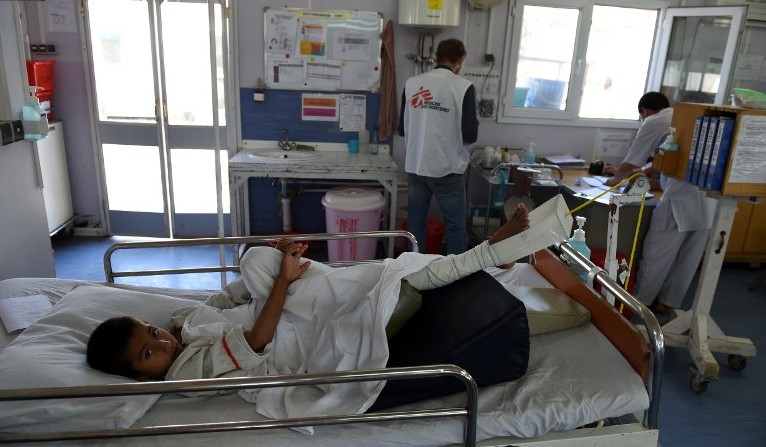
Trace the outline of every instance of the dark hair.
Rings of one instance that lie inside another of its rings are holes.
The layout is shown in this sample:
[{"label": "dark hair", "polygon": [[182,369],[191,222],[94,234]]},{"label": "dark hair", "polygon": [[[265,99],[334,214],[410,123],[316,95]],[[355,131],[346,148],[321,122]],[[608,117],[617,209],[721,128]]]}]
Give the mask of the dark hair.
[{"label": "dark hair", "polygon": [[437,48],[436,55],[437,63],[446,61],[448,62],[455,63],[466,54],[465,46],[461,40],[454,38],[450,38],[440,42]]},{"label": "dark hair", "polygon": [[640,99],[638,103],[638,109],[640,114],[642,108],[644,108],[655,111],[659,111],[664,109],[670,107],[669,99],[662,93],[658,92],[646,92]]},{"label": "dark hair", "polygon": [[93,368],[108,373],[132,378],[136,376],[137,372],[125,354],[136,323],[134,318],[126,316],[110,318],[102,323],[93,331],[88,341],[87,350],[87,362]]}]

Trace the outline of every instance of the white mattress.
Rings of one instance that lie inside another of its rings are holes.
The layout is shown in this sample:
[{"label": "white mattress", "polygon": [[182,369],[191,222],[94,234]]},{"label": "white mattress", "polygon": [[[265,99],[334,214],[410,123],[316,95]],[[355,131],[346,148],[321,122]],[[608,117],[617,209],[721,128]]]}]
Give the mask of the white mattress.
[{"label": "white mattress", "polygon": [[[621,416],[645,410],[649,405],[649,399],[643,382],[621,355],[593,325],[587,324],[573,329],[532,337],[528,373],[518,380],[481,389],[479,395],[478,440],[506,436],[525,438],[536,437],[552,431],[568,430],[604,418]],[[288,429],[168,436],[160,438],[133,438],[91,441],[76,441],[67,445],[154,445],[186,447],[196,445],[293,445],[297,446],[406,445],[441,445],[462,442],[464,425],[461,419],[428,420],[316,427],[313,437]],[[191,398],[174,395],[165,396],[135,425],[142,426],[259,419],[252,405],[233,394],[213,397]],[[57,300],[82,281],[39,279],[4,281],[0,297],[18,296],[20,291],[46,294]],[[489,270],[500,282],[541,288],[548,283],[529,265],[519,265],[510,271]],[[440,405],[462,405],[464,396],[456,395],[399,408],[425,408],[431,401]],[[156,292],[189,298],[205,298],[209,292],[151,289]],[[13,338],[0,333],[0,346],[5,346]]]}]

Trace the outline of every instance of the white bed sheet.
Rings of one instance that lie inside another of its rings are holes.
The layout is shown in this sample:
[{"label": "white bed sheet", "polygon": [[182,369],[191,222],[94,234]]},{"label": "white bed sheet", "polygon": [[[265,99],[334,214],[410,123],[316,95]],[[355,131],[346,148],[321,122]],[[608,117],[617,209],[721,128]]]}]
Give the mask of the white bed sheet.
[{"label": "white bed sheet", "polygon": [[[593,325],[586,324],[576,328],[532,337],[529,367],[526,375],[518,380],[480,389],[477,440],[503,436],[525,438],[536,437],[552,431],[568,430],[604,418],[621,416],[645,410],[650,404],[644,383],[621,355]],[[358,445],[441,445],[462,442],[464,423],[460,418],[316,427],[313,437],[290,429],[167,436],[159,438],[130,438],[60,443],[55,445],[102,445],[106,446],[145,445],[179,446],[210,445],[275,445],[315,446]],[[261,419],[252,406],[232,393],[225,396],[193,398],[170,395],[164,396],[135,426]],[[3,282],[0,297],[44,293],[56,301],[81,281],[42,279],[25,279]],[[551,287],[530,265],[520,264],[510,271],[488,270],[502,283],[538,287]],[[204,298],[210,292],[150,289],[155,292],[188,298]],[[461,405],[464,399],[460,394],[432,400],[435,405]],[[2,334],[0,346],[6,346],[13,337]],[[424,406],[419,404],[400,407],[404,409]]]}]

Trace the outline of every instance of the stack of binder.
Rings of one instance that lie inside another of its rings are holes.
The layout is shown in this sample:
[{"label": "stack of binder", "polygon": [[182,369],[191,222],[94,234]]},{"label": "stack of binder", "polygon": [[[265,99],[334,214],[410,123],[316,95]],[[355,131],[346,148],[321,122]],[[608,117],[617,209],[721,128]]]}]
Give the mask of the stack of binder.
[{"label": "stack of binder", "polygon": [[735,125],[735,119],[727,116],[697,116],[688,159],[685,181],[710,190],[721,190],[727,167]]}]

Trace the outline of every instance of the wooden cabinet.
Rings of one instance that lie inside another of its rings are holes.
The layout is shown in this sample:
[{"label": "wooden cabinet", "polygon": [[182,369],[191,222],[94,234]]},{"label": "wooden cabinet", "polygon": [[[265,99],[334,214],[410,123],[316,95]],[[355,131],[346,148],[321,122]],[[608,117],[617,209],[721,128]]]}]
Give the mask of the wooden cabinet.
[{"label": "wooden cabinet", "polygon": [[735,129],[725,178],[721,191],[710,191],[711,196],[723,195],[741,197],[731,230],[725,257],[725,261],[749,262],[766,262],[766,204],[756,204],[744,200],[755,197],[766,197],[766,183],[759,178],[745,182],[741,181],[742,177],[737,171],[737,167],[748,162],[752,167],[766,160],[766,110],[746,109],[708,104],[686,103],[675,103],[672,125],[676,130],[676,140],[680,149],[676,152],[655,153],[654,167],[667,175],[681,180],[685,178],[694,130],[696,117],[701,116],[725,116],[735,119]]},{"label": "wooden cabinet", "polygon": [[725,261],[732,262],[762,262],[766,261],[766,203],[756,204],[748,202],[739,202],[737,212],[731,229],[731,233],[726,252]]}]

